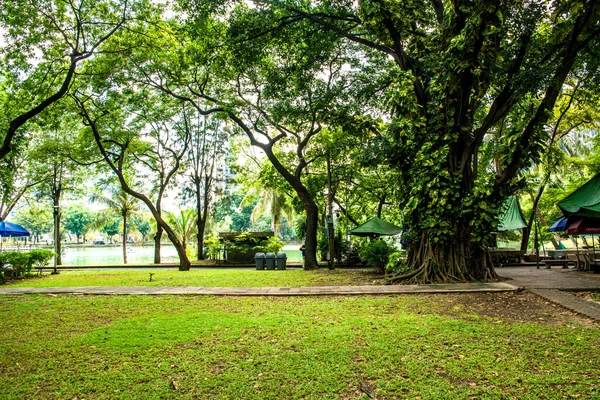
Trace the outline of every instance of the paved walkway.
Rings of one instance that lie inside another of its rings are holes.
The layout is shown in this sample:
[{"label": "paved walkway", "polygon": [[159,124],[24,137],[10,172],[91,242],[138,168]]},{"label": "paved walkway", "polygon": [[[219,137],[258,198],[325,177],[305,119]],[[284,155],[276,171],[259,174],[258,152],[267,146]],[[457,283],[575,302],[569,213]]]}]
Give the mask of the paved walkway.
[{"label": "paved walkway", "polygon": [[495,271],[502,277],[509,278],[507,282],[517,286],[522,287],[554,303],[600,322],[600,305],[596,303],[582,299],[568,292],[575,291],[600,290],[600,274],[594,274],[583,272],[574,271],[570,269],[555,268],[549,269],[537,269],[534,267],[512,267],[510,268],[499,268]]},{"label": "paved walkway", "polygon": [[0,295],[13,294],[89,294],[102,295],[125,294],[152,295],[162,295],[167,294],[188,295],[247,296],[304,296],[327,295],[378,295],[424,293],[488,292],[503,292],[520,290],[517,286],[503,282],[495,283],[468,283],[424,285],[401,285],[377,286],[373,285],[357,286],[322,286],[300,287],[258,287],[254,288],[226,287],[153,287],[144,286],[126,287],[102,287],[98,286],[82,287],[42,288],[0,288]]},{"label": "paved walkway", "polygon": [[506,267],[496,269],[497,274],[503,277],[512,279],[506,282],[528,289],[548,289],[571,290],[591,290],[600,289],[600,274],[595,274],[584,272],[573,271],[572,269],[563,269],[559,267],[550,269],[543,268],[537,269],[534,267]]}]

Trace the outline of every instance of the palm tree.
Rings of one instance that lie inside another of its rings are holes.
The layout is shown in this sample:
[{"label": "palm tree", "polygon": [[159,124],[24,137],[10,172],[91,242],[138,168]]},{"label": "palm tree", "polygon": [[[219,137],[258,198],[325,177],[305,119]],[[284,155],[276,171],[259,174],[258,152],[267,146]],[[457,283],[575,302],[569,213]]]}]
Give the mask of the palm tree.
[{"label": "palm tree", "polygon": [[[175,213],[167,211],[165,213],[165,219],[169,225],[173,228],[178,239],[182,242],[183,247],[187,252],[187,242],[193,238],[197,232],[197,227],[196,222],[197,214],[195,210],[191,209],[182,210],[178,213]],[[202,251],[202,249],[198,249],[198,251]]]},{"label": "palm tree", "polygon": [[285,216],[288,222],[293,221],[293,210],[291,206],[286,200],[285,196],[273,190],[265,189],[259,191],[258,189],[252,188],[242,201],[242,204],[247,204],[256,196],[258,196],[258,202],[254,207],[251,216],[251,220],[253,223],[262,215],[270,215],[272,220],[271,225],[273,232],[277,235],[281,226],[281,219]]},{"label": "palm tree", "polygon": [[127,264],[127,228],[128,218],[136,214],[139,214],[139,200],[130,196],[126,193],[122,191],[117,192],[113,192],[111,198],[96,193],[90,196],[90,201],[106,205],[107,209],[99,211],[97,220],[89,226],[93,228],[98,228],[105,225],[107,223],[113,218],[117,216],[121,217],[123,221],[123,226],[122,230],[123,236],[123,258],[124,264]]}]

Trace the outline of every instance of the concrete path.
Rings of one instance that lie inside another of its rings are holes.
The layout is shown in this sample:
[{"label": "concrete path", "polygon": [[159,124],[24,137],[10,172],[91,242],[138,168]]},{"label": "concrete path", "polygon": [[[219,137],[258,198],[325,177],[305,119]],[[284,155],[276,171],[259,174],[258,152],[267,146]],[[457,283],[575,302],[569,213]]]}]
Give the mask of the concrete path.
[{"label": "concrete path", "polygon": [[556,268],[548,269],[538,269],[534,267],[514,267],[510,268],[499,268],[495,270],[501,277],[511,279],[506,282],[517,286],[522,287],[554,303],[600,322],[600,305],[596,303],[582,299],[568,292],[571,291],[589,291],[600,290],[600,274],[593,274],[585,272],[580,272],[569,269]]},{"label": "concrete path", "polygon": [[506,267],[496,269],[497,274],[502,277],[512,279],[506,282],[529,289],[548,289],[571,290],[593,290],[600,289],[600,274],[594,274],[586,272],[580,272],[569,269],[563,269],[559,267],[550,269],[543,268],[537,269],[534,267]]},{"label": "concrete path", "polygon": [[226,287],[158,287],[139,286],[131,287],[99,287],[101,286],[50,288],[0,288],[0,295],[15,294],[87,294],[102,295],[125,294],[152,295],[206,295],[229,296],[304,296],[327,295],[382,295],[420,293],[447,293],[470,292],[503,292],[520,290],[517,286],[503,282],[495,283],[468,283],[424,285],[401,285],[377,286],[373,285],[357,286],[322,286],[300,287],[258,287],[254,288]]}]

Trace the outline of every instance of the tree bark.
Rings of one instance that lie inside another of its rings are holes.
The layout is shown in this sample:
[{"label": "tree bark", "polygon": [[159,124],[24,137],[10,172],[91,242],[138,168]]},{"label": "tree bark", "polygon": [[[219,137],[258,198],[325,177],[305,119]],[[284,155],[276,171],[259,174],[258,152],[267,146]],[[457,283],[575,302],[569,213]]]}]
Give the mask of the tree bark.
[{"label": "tree bark", "polygon": [[56,249],[57,253],[56,258],[56,265],[62,265],[62,247],[60,231],[61,216],[60,207],[60,200],[61,194],[60,190],[56,190],[58,191],[54,191],[53,199],[53,203],[54,209],[57,214],[55,222],[55,229],[56,235],[55,239],[56,243]]},{"label": "tree bark", "polygon": [[489,281],[497,279],[490,256],[479,244],[471,241],[469,233],[472,229],[465,223],[450,240],[439,243],[433,243],[430,239],[426,230],[421,231],[420,236],[415,245],[411,246],[408,253],[407,264],[412,267],[412,272],[394,277],[389,280],[393,283],[399,282],[414,283],[433,283],[463,281]]},{"label": "tree bark", "polygon": [[161,226],[157,224],[157,228],[154,239],[154,263],[157,264],[161,264],[161,243],[163,231],[163,229]]},{"label": "tree bark", "polygon": [[536,196],[534,197],[530,192],[529,194],[532,199],[533,205],[532,210],[527,223],[527,227],[523,231],[521,246],[520,250],[525,253],[528,249],[528,244],[536,213],[538,203],[545,189],[546,183],[545,181],[539,188]]},{"label": "tree bark", "polygon": [[127,215],[123,215],[123,244],[122,242],[123,258],[124,264],[128,264],[127,255],[127,248],[126,250],[127,242]]},{"label": "tree bark", "polygon": [[84,119],[86,124],[90,127],[96,143],[105,161],[117,176],[119,180],[122,190],[126,193],[142,201],[149,209],[156,221],[158,226],[161,226],[176,249],[180,260],[179,271],[188,271],[191,267],[191,263],[181,242],[177,237],[174,231],[162,217],[155,206],[149,198],[143,194],[132,189],[126,180],[123,171],[123,154],[128,147],[128,143],[123,144],[119,144],[121,151],[120,155],[116,160],[116,164],[113,160],[114,158],[109,154],[103,144],[102,139],[95,122],[90,116],[85,108],[85,104],[75,97],[75,100],[78,104],[81,110],[81,114]]},{"label": "tree bark", "polygon": [[333,270],[334,258],[334,248],[335,244],[334,235],[333,212],[333,192],[332,185],[331,164],[331,160],[328,154],[327,161],[328,190],[328,215],[326,220],[327,222],[328,244],[328,268]]},{"label": "tree bark", "polygon": [[306,213],[306,217],[305,256],[304,270],[311,270],[318,269],[318,264],[316,251],[317,249],[318,214],[318,208],[315,202],[310,198],[306,200],[303,199],[304,208]]}]

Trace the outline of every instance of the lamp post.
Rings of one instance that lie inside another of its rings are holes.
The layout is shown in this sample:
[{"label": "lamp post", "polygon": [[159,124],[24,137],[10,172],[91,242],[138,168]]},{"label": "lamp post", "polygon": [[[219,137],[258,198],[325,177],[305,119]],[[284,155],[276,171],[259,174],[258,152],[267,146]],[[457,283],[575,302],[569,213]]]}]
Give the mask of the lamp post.
[{"label": "lamp post", "polygon": [[53,275],[58,274],[60,273],[57,269],[58,247],[58,240],[60,240],[60,233],[59,229],[58,220],[60,210],[60,206],[56,205],[55,205],[53,210],[54,222],[54,253],[55,251],[54,260],[54,268],[52,272]]}]

